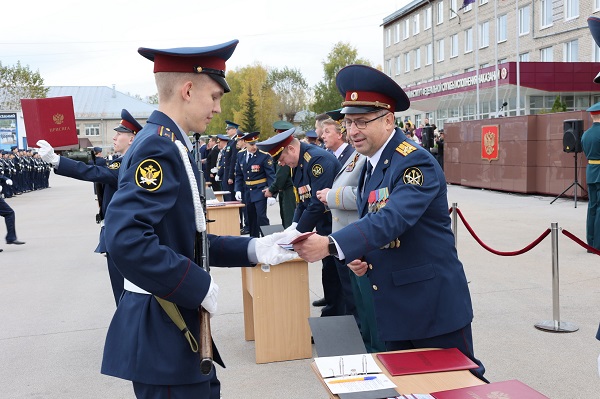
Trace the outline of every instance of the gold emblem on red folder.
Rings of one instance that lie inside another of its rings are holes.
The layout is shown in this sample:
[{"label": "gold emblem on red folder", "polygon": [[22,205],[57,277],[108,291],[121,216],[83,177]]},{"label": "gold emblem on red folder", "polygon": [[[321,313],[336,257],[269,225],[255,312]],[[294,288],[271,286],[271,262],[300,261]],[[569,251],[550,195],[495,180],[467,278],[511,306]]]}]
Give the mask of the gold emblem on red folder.
[{"label": "gold emblem on red folder", "polygon": [[59,113],[53,115],[53,120],[55,124],[59,125],[63,123],[64,119],[64,115]]}]

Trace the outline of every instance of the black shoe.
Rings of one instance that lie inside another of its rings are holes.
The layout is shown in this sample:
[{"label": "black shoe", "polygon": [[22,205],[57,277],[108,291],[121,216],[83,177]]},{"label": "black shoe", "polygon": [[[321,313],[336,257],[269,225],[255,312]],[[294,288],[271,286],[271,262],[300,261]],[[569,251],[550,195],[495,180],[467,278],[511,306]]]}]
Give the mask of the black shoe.
[{"label": "black shoe", "polygon": [[0,252],[3,252],[3,249],[0,249]]},{"label": "black shoe", "polygon": [[243,228],[240,230],[240,234],[242,235],[246,235],[250,233],[249,229],[247,228]]},{"label": "black shoe", "polygon": [[21,245],[25,244],[25,242],[19,241],[17,240],[13,240],[15,241],[7,242],[7,244]]},{"label": "black shoe", "polygon": [[322,307],[327,305],[325,298],[320,298],[322,299],[318,299],[312,302],[312,305],[315,307]]}]

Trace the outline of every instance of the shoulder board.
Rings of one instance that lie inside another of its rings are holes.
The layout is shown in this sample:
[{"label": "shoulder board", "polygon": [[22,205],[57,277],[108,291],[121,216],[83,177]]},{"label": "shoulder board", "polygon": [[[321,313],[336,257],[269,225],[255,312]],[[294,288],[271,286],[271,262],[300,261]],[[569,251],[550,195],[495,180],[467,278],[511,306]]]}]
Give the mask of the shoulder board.
[{"label": "shoulder board", "polygon": [[158,133],[159,136],[168,138],[172,141],[174,142],[175,140],[175,136],[174,132],[170,131],[170,129],[163,126],[160,126],[157,133]]},{"label": "shoulder board", "polygon": [[247,149],[245,148],[239,151],[239,153],[241,153],[247,151]]},{"label": "shoulder board", "polygon": [[307,152],[304,153],[304,158],[306,162],[309,162],[311,160],[312,156]]},{"label": "shoulder board", "polygon": [[267,152],[262,150],[259,150],[259,152],[265,154],[265,155],[269,155],[270,157],[270,153]]},{"label": "shoulder board", "polygon": [[405,141],[404,141],[397,146],[396,151],[397,152],[402,155],[405,156],[418,149],[416,147],[412,145]]}]

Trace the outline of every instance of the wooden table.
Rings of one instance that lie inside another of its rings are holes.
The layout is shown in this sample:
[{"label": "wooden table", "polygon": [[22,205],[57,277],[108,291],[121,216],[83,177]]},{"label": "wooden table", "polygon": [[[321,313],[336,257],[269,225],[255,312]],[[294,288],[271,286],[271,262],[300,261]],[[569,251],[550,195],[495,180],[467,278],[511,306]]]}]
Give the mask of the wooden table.
[{"label": "wooden table", "polygon": [[[422,394],[471,386],[480,385],[486,384],[476,377],[468,370],[452,371],[431,373],[417,374],[398,376],[391,376],[387,370],[379,360],[375,354],[372,355],[377,364],[382,370],[396,385],[396,389],[399,394]],[[320,374],[314,360],[311,364],[311,368],[324,387],[330,398],[337,399],[340,397],[331,393]],[[427,350],[425,349],[415,349],[410,351]]]},{"label": "wooden table", "polygon": [[216,221],[207,224],[207,232],[211,234],[221,235],[240,236],[240,227],[239,208],[244,207],[244,204],[236,202],[232,202],[219,206],[207,206],[207,215],[208,219]]},{"label": "wooden table", "polygon": [[269,267],[269,272],[263,270],[260,264],[251,268],[242,268],[242,285],[244,312],[245,340],[255,340],[255,349],[256,363],[265,363],[269,362],[311,358],[312,354],[311,335],[308,320],[310,310],[309,306],[308,263],[300,258]]},{"label": "wooden table", "polygon": [[224,200],[224,195],[231,193],[228,191],[214,191],[214,193],[218,201],[223,202]]}]

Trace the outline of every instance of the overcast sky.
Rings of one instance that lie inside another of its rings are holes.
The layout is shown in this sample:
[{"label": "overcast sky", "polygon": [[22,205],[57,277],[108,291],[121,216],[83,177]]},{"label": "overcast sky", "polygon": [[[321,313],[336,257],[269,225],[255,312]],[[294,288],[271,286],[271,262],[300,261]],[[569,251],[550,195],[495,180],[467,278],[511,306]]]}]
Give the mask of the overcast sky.
[{"label": "overcast sky", "polygon": [[156,93],[152,72],[152,63],[136,53],[138,47],[163,48],[211,45],[237,39],[241,40],[228,65],[229,70],[258,62],[267,67],[287,67],[300,69],[311,87],[323,78],[322,64],[335,43],[343,41],[357,49],[359,57],[368,59],[374,66],[383,64],[383,34],[381,25],[384,19],[411,0],[385,0],[381,1],[347,0],[342,1],[322,0],[289,1],[285,0],[224,0],[208,1],[106,0],[98,2],[86,2],[70,0],[44,1],[5,2],[0,25],[0,60],[3,65],[14,65],[19,60],[33,71],[39,70],[47,86],[115,86],[121,92],[147,96]]}]

